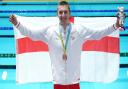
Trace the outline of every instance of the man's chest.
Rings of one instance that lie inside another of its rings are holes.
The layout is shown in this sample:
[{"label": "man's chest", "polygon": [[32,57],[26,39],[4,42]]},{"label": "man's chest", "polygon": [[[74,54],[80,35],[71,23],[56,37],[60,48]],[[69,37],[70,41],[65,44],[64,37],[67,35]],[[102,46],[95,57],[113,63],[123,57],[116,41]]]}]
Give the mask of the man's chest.
[{"label": "man's chest", "polygon": [[71,31],[71,32],[68,39],[67,34],[62,34],[62,36],[60,36],[60,33],[54,32],[51,37],[51,39],[49,43],[54,47],[58,48],[62,48],[63,43],[65,46],[67,43],[67,46],[71,46],[70,47],[74,45],[79,43],[80,42],[80,38],[78,32],[76,31]]}]

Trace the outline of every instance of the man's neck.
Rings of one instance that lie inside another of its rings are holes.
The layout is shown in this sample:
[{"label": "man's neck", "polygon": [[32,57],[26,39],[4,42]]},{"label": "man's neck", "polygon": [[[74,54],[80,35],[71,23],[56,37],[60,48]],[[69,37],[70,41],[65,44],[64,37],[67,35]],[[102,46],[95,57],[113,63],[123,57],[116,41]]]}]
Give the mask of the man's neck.
[{"label": "man's neck", "polygon": [[61,24],[65,31],[66,29],[66,27],[70,24],[68,23],[62,24],[61,22]]}]

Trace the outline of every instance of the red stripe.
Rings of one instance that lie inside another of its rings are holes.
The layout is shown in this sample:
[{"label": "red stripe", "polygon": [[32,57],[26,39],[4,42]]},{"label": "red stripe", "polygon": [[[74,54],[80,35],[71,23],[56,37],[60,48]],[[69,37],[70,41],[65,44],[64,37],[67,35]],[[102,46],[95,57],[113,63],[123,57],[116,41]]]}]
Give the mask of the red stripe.
[{"label": "red stripe", "polygon": [[99,51],[106,52],[115,53],[119,53],[119,38],[113,37],[106,37],[108,36],[105,37],[100,40],[90,40],[84,43],[83,48],[84,51]]},{"label": "red stripe", "polygon": [[[114,37],[106,37],[100,40],[86,41],[88,42],[84,43],[83,47],[83,51],[99,51],[106,52],[115,53],[119,53],[119,39]],[[29,52],[35,52],[44,51],[48,51],[48,47],[44,42],[38,41],[32,41],[30,38],[27,37],[23,38],[17,40],[18,44],[18,50],[17,48],[18,54]]]},{"label": "red stripe", "polygon": [[24,38],[22,38],[17,40],[18,44],[18,49],[17,50],[18,54],[29,52],[35,52],[44,51],[48,51],[48,47],[47,44],[43,43],[45,42],[37,41],[32,41],[30,38],[26,37]]}]

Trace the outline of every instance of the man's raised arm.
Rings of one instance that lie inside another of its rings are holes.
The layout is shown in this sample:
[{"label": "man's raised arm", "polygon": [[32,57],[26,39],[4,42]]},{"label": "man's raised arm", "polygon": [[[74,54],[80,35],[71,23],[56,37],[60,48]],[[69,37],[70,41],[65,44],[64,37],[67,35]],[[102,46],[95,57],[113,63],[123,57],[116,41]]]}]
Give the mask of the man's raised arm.
[{"label": "man's raised arm", "polygon": [[[48,38],[47,34],[48,36],[47,29],[50,28],[46,26],[39,28],[41,29],[34,29],[33,31],[33,28],[24,24],[21,22],[19,21],[21,20],[18,20],[17,16],[13,15],[10,15],[9,20],[20,32],[22,35],[27,36],[33,40],[38,41],[43,41],[47,43],[48,42]],[[26,18],[27,20],[27,17]]]}]

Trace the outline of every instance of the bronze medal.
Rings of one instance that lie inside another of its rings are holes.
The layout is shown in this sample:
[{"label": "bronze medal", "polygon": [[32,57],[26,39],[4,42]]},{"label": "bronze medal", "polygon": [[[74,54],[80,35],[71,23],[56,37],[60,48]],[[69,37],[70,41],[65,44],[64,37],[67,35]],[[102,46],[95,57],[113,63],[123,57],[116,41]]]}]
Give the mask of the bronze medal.
[{"label": "bronze medal", "polygon": [[64,43],[64,39],[61,32],[59,34],[59,38],[60,38],[63,50],[62,58],[65,62],[67,59],[67,52],[66,54],[67,50],[67,47],[70,35],[71,29],[71,23],[68,30],[68,33],[66,37],[65,41]]},{"label": "bronze medal", "polygon": [[64,61],[65,60],[66,62],[67,58],[67,54],[65,52],[62,57]]}]

